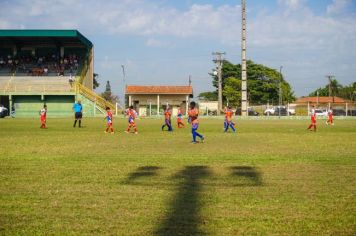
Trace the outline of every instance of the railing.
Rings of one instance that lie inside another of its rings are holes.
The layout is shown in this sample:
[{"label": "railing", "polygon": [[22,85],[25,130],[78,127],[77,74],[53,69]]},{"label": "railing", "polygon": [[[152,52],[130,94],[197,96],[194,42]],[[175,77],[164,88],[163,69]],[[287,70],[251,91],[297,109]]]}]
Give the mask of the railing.
[{"label": "railing", "polygon": [[94,92],[86,87],[79,83],[76,83],[76,91],[84,96],[93,102],[95,102],[96,106],[98,106],[103,109],[104,109],[107,107],[108,107],[114,111],[116,112],[116,106],[110,102],[105,100],[105,99],[98,95]]}]

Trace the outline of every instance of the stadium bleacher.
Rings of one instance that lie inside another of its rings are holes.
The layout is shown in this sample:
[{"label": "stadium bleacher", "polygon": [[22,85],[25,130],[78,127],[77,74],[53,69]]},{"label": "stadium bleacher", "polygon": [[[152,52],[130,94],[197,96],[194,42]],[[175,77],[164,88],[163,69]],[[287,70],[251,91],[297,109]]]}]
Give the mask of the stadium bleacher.
[{"label": "stadium bleacher", "polygon": [[71,87],[70,77],[66,76],[53,76],[49,77],[45,76],[40,77],[38,76],[15,76],[9,79],[0,79],[0,90],[7,92],[8,91],[15,92],[44,92],[42,93],[51,92],[68,92],[72,91],[72,85]]}]

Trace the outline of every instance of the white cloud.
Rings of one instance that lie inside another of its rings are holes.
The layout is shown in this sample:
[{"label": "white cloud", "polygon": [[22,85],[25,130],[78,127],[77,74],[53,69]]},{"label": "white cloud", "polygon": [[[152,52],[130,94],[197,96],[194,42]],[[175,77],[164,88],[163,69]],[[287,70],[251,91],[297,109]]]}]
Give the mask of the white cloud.
[{"label": "white cloud", "polygon": [[333,0],[332,4],[328,5],[327,8],[327,13],[333,15],[335,15],[343,13],[346,8],[351,4],[351,0]]}]

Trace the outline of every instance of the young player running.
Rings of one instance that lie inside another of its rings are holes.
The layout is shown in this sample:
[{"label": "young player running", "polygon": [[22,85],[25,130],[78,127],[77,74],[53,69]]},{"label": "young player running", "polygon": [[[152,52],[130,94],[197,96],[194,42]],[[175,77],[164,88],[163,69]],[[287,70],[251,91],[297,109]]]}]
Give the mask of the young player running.
[{"label": "young player running", "polygon": [[327,119],[326,124],[327,126],[330,122],[330,125],[334,125],[333,118],[333,112],[331,107],[330,110],[328,112],[328,121]]},{"label": "young player running", "polygon": [[109,133],[114,134],[114,130],[112,124],[113,116],[111,111],[109,107],[106,107],[106,109],[107,113],[105,118],[107,121],[107,127],[105,131],[104,132],[106,133],[111,132]]},{"label": "young player running", "polygon": [[137,113],[134,109],[133,106],[131,106],[126,110],[126,114],[128,117],[128,122],[129,124],[127,130],[124,132],[129,133],[130,133],[131,128],[133,127],[134,129],[135,134],[138,134],[137,128],[135,122],[136,116],[137,118]]},{"label": "young player running", "polygon": [[227,132],[230,127],[235,134],[236,130],[234,126],[235,125],[232,120],[233,112],[231,109],[230,105],[225,111],[225,119],[226,125],[224,122],[225,130],[224,132]]},{"label": "young player running", "polygon": [[195,107],[196,105],[195,101],[190,103],[190,108],[188,112],[189,118],[190,124],[191,122],[192,130],[192,139],[193,137],[192,143],[195,144],[197,143],[196,139],[197,135],[201,140],[201,142],[204,142],[204,136],[198,133],[197,131],[199,124],[198,118],[199,112],[197,108]]},{"label": "young player running", "polygon": [[177,113],[177,124],[178,128],[183,128],[185,126],[183,122],[182,123],[183,116],[182,112],[180,107],[179,106]]},{"label": "young player running", "polygon": [[311,112],[311,123],[307,129],[308,130],[312,131],[311,129],[313,126],[313,130],[315,133],[316,129],[316,116],[315,107],[313,104]]},{"label": "young player running", "polygon": [[172,113],[169,107],[168,105],[164,113],[165,117],[165,123],[162,125],[161,130],[162,128],[162,132],[166,126],[168,127],[168,131],[171,131],[169,132],[173,131],[173,129],[171,123],[171,117]]},{"label": "young player running", "polygon": [[46,129],[47,128],[46,123],[46,117],[47,109],[47,105],[44,105],[42,109],[41,109],[39,113],[40,113],[40,118],[41,124],[40,128],[42,129]]}]

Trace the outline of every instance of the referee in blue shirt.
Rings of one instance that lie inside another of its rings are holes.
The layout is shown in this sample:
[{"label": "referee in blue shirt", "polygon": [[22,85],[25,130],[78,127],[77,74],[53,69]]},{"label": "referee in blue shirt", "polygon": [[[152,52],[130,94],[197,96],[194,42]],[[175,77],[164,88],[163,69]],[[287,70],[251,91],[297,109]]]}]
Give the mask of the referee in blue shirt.
[{"label": "referee in blue shirt", "polygon": [[78,100],[75,104],[74,102],[73,109],[75,113],[75,120],[73,126],[73,127],[77,127],[76,126],[77,121],[80,121],[78,122],[79,124],[79,128],[81,128],[82,111],[82,105],[80,100]]}]

